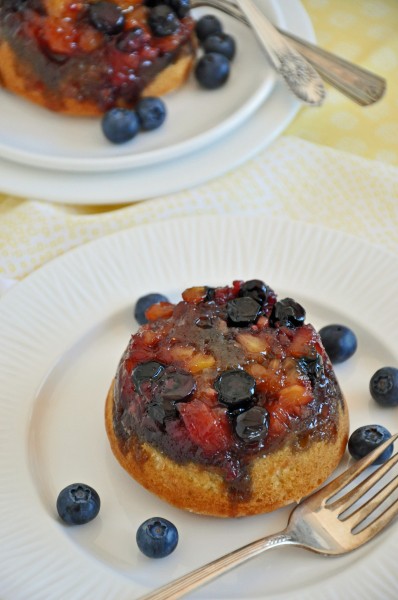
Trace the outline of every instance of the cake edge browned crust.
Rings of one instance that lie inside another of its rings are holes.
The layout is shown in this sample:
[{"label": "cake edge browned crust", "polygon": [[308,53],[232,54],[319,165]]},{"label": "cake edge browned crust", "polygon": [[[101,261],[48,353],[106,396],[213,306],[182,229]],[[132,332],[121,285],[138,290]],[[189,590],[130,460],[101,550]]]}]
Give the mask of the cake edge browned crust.
[{"label": "cake edge browned crust", "polygon": [[[0,44],[0,85],[10,92],[46,109],[66,115],[83,117],[100,116],[105,112],[96,103],[85,100],[81,101],[66,97],[59,99],[47,94],[41,86],[32,85],[32,79],[33,75],[26,66],[21,63],[8,42],[3,40]],[[155,77],[143,90],[142,96],[162,96],[178,89],[185,83],[194,65],[196,53],[195,39],[190,39],[180,47],[175,61],[158,73]]]},{"label": "cake edge browned crust", "polygon": [[163,500],[181,509],[204,515],[222,517],[238,517],[270,512],[294,502],[298,502],[312,492],[328,478],[339,464],[345,451],[348,438],[349,428],[348,410],[344,398],[337,398],[338,408],[337,433],[328,440],[314,440],[309,442],[306,448],[295,450],[288,445],[283,446],[264,457],[254,458],[251,468],[251,477],[252,485],[250,499],[238,502],[232,501],[222,477],[213,466],[206,467],[191,462],[184,464],[177,463],[148,443],[141,443],[134,436],[129,439],[129,449],[124,449],[114,430],[114,381],[108,393],[105,406],[105,425],[111,448],[120,465],[142,486]]}]

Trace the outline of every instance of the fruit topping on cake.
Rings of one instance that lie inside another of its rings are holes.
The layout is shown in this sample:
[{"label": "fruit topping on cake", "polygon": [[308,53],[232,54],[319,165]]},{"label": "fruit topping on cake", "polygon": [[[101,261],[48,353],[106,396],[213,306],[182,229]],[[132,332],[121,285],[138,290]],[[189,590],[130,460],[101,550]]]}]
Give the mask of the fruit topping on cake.
[{"label": "fruit topping on cake", "polygon": [[[118,367],[115,384],[111,389],[107,403],[107,428],[112,447],[121,464],[142,484],[170,502],[188,509],[209,514],[248,514],[269,510],[299,498],[319,485],[337,465],[345,448],[348,428],[347,411],[330,361],[319,335],[311,324],[305,322],[306,314],[300,303],[289,297],[278,300],[274,291],[261,280],[233,281],[232,286],[214,287],[204,286],[189,288],[183,292],[181,301],[175,304],[165,300],[146,308],[144,320],[139,310],[141,327],[132,337]],[[219,500],[202,490],[200,499],[194,490],[204,485],[217,491]],[[173,482],[164,480],[173,476]]]}]

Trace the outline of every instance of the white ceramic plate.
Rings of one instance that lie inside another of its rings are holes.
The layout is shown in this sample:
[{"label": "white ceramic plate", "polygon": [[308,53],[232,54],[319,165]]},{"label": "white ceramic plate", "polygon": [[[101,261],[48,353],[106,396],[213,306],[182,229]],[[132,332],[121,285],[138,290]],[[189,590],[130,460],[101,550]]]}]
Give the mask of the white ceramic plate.
[{"label": "white ceramic plate", "polygon": [[[120,467],[111,453],[104,428],[103,410],[105,397],[120,357],[135,326],[132,313],[135,300],[144,293],[160,291],[176,300],[180,291],[191,284],[225,284],[236,278],[263,278],[283,296],[291,295],[306,306],[308,319],[317,327],[334,321],[352,326],[358,337],[358,352],[348,361],[335,369],[349,404],[352,428],[375,422],[398,431],[398,409],[382,410],[369,398],[368,383],[373,372],[383,365],[398,365],[397,329],[398,258],[350,237],[326,229],[258,216],[252,217],[209,217],[175,220],[125,231],[83,246],[48,264],[7,293],[0,301],[0,418],[1,436],[0,473],[0,597],[4,600],[84,600],[130,600],[228,551],[286,526],[289,508],[270,514],[235,520],[200,517],[174,509],[141,488]],[[267,553],[193,594],[192,598],[211,600],[255,599],[366,600],[397,598],[397,523],[367,546],[342,558],[324,558],[299,549],[287,548]],[[79,480],[90,484],[99,491],[103,503],[98,518],[83,527],[66,527],[56,518],[55,499],[64,486]],[[135,545],[135,530],[149,516],[164,516],[176,524],[180,533],[180,545],[168,559],[154,561],[141,556]]]},{"label": "white ceramic plate", "polygon": [[[130,142],[120,145],[113,145],[104,138],[100,125],[100,119],[74,118],[52,113],[4,91],[0,91],[2,109],[0,113],[0,156],[24,164],[49,169],[73,171],[108,171],[154,164],[186,154],[211,143],[243,122],[266,98],[275,83],[275,76],[265,57],[263,52],[249,28],[227,15],[221,15],[224,29],[237,40],[237,53],[232,65],[230,77],[227,84],[215,92],[202,89],[197,83],[193,74],[181,89],[165,98],[168,114],[165,124],[156,131],[140,135]],[[269,18],[278,24],[278,13],[273,7],[275,0],[260,0],[260,4]],[[195,18],[214,11],[202,8],[194,11]]]},{"label": "white ceramic plate", "polygon": [[[176,159],[158,163],[153,166],[145,166],[111,172],[79,173],[36,168],[0,158],[0,190],[6,193],[48,201],[75,204],[115,204],[140,200],[174,192],[203,183],[234,168],[256,154],[278,136],[294,117],[300,107],[299,103],[282,82],[278,82],[273,88],[266,101],[248,118],[240,125],[210,144],[196,151],[183,155]],[[306,12],[298,0],[284,0],[283,5],[279,6],[278,21],[281,26],[310,41],[315,41],[313,28]]]}]

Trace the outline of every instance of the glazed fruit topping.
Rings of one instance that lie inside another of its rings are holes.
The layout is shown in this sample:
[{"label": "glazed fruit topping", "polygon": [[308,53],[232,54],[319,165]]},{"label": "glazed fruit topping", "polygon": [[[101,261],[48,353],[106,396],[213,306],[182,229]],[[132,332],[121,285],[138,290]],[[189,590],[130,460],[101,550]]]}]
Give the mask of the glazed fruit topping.
[{"label": "glazed fruit topping", "polygon": [[350,358],[356,351],[357,347],[357,339],[353,331],[349,328],[340,324],[334,324],[323,327],[318,331],[326,351],[331,361],[335,364],[343,362]]},{"label": "glazed fruit topping", "polygon": [[304,310],[294,311],[297,303],[290,299],[280,302],[283,319],[272,326],[269,321],[276,302],[275,292],[262,281],[254,279],[249,281],[235,280],[230,287],[194,286],[183,291],[181,301],[174,305],[166,301],[152,304],[158,295],[144,296],[138,303],[144,303],[147,322],[133,335],[117,375],[117,434],[127,445],[133,431],[139,442],[147,441],[182,463],[189,461],[214,465],[228,482],[243,477],[251,456],[277,448],[285,437],[311,427],[311,439],[325,439],[330,434],[329,427],[338,417],[336,403],[330,406],[329,399],[339,394],[338,385],[319,336],[311,324],[303,324]]},{"label": "glazed fruit topping", "polygon": [[373,375],[370,381],[370,392],[373,399],[382,406],[398,406],[398,369],[393,367],[384,367],[377,370]]},{"label": "glazed fruit topping", "polygon": [[251,401],[255,393],[256,381],[251,375],[244,370],[238,369],[222,372],[215,381],[214,387],[218,394],[219,401],[229,407],[233,408],[237,406],[245,405]]},{"label": "glazed fruit topping", "polygon": [[244,282],[240,288],[239,292],[239,296],[244,297],[250,297],[261,305],[267,301],[268,297],[268,287],[263,281],[254,279]]},{"label": "glazed fruit topping", "polygon": [[268,433],[269,421],[269,414],[267,410],[259,406],[253,406],[253,407],[242,413],[237,416],[235,422],[235,431],[238,437],[244,441],[250,443],[265,439]]},{"label": "glazed fruit topping", "polygon": [[180,25],[179,20],[175,12],[170,7],[165,4],[161,4],[151,9],[148,18],[148,22],[152,32],[155,36],[162,37],[168,36],[174,34],[178,30]]},{"label": "glazed fruit topping", "polygon": [[249,296],[244,296],[229,301],[226,305],[228,317],[230,324],[234,326],[243,327],[256,322],[261,312],[261,305]]},{"label": "glazed fruit topping", "polygon": [[63,521],[70,525],[79,525],[84,524],[92,520],[98,515],[100,508],[100,499],[98,494],[91,486],[81,483],[75,483],[66,487],[59,493],[56,505],[58,514]]},{"label": "glazed fruit topping", "polygon": [[90,5],[88,11],[89,19],[92,25],[99,31],[111,35],[117,34],[123,30],[125,19],[120,7],[109,1],[104,0]]},{"label": "glazed fruit topping", "polygon": [[166,400],[161,397],[159,397],[154,399],[149,403],[147,411],[148,416],[156,423],[161,426],[165,426],[166,420],[174,419],[178,417],[178,415],[176,407],[175,402]]},{"label": "glazed fruit topping", "polygon": [[138,528],[136,534],[136,540],[138,547],[143,554],[150,558],[162,558],[171,554],[175,549],[178,543],[179,538],[177,529],[173,523],[166,519],[159,517],[153,517],[142,523]]},{"label": "glazed fruit topping", "polygon": [[155,361],[149,361],[144,363],[138,364],[134,369],[132,373],[132,380],[137,390],[141,390],[140,389],[142,382],[150,380],[154,381],[160,378],[164,372],[165,368],[163,365]]},{"label": "glazed fruit topping", "polygon": [[[348,443],[348,449],[352,457],[358,460],[362,458],[378,447],[384,442],[391,437],[391,433],[384,427],[376,424],[361,426],[353,432],[350,437]],[[381,464],[390,458],[393,452],[393,443],[377,458],[373,464]]]},{"label": "glazed fruit topping", "polygon": [[150,42],[150,36],[145,32],[143,28],[139,27],[136,27],[132,29],[124,32],[119,37],[117,43],[117,47],[121,52],[129,54],[134,52],[138,50],[146,43]]},{"label": "glazed fruit topping", "polygon": [[157,385],[156,392],[166,401],[180,402],[188,399],[191,394],[193,393],[196,388],[196,383],[194,378],[191,373],[180,371],[174,371],[168,372],[164,372]]},{"label": "glazed fruit topping", "polygon": [[306,314],[304,308],[292,298],[286,298],[275,303],[270,317],[269,322],[272,327],[280,326],[293,327],[298,327],[304,324]]},{"label": "glazed fruit topping", "polygon": [[307,374],[311,382],[313,383],[321,377],[324,373],[322,356],[317,353],[315,358],[311,357],[305,357],[299,360],[299,365],[303,370],[304,373]]},{"label": "glazed fruit topping", "polygon": [[193,36],[195,23],[186,11],[190,3],[176,2],[163,3],[149,8],[140,0],[128,3],[123,0],[80,1],[67,0],[57,3],[57,14],[46,10],[47,2],[28,2],[21,11],[13,2],[0,3],[1,23],[1,34],[17,55],[32,88],[39,87],[47,92],[46,97],[48,107],[56,111],[65,110],[65,99],[92,103],[102,114],[113,107],[130,108],[135,106],[145,88],[169,65],[187,52],[193,52],[195,43]]}]

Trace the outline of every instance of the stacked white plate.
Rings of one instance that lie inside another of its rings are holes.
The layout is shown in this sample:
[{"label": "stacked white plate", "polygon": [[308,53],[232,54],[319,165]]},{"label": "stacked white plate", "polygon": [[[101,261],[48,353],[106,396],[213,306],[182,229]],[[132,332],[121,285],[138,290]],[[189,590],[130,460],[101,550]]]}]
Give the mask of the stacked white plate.
[{"label": "stacked white plate", "polygon": [[[1,90],[0,133],[0,191],[56,202],[80,204],[107,204],[135,201],[173,192],[202,183],[236,167],[270,143],[290,122],[299,108],[299,103],[278,79],[269,65],[263,52],[249,28],[226,15],[219,13],[225,31],[234,36],[237,42],[237,54],[232,64],[230,80],[223,88],[213,91],[201,89],[193,76],[183,88],[165,98],[168,114],[165,124],[158,130],[141,134],[130,142],[117,146],[107,142],[102,133],[99,119],[73,118],[52,113]],[[313,42],[314,34],[308,15],[298,0],[257,0],[258,5],[275,24]],[[201,8],[195,11],[197,16],[213,11]]]}]

